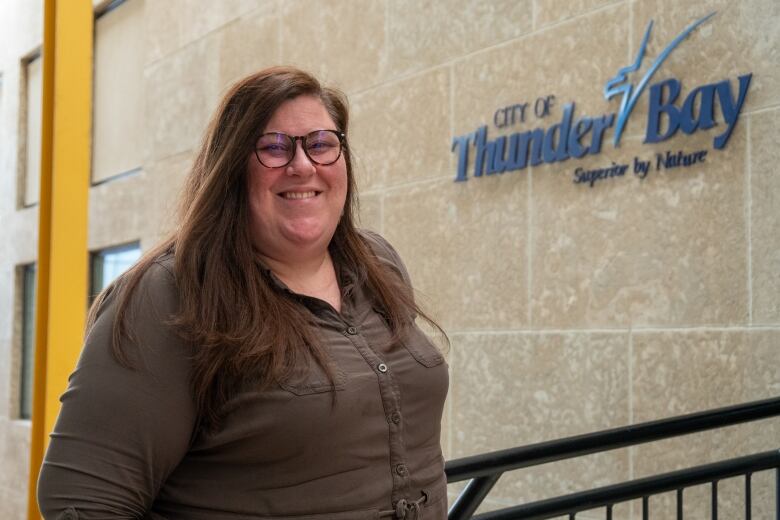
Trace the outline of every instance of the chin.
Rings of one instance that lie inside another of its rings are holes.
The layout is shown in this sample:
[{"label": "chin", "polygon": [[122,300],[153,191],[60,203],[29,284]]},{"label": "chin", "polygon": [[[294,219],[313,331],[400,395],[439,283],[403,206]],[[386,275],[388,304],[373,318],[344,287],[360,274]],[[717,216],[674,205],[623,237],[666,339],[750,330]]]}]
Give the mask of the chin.
[{"label": "chin", "polygon": [[297,228],[289,229],[284,234],[285,238],[290,242],[303,247],[317,246],[321,244],[326,248],[329,243],[335,229],[332,230],[326,229],[321,226],[307,227],[305,229]]}]

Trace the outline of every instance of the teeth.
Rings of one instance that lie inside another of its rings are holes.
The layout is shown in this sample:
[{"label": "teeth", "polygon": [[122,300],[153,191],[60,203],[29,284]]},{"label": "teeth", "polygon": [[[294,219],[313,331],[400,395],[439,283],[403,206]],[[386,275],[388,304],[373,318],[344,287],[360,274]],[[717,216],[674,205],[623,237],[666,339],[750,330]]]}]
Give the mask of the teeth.
[{"label": "teeth", "polygon": [[283,193],[283,197],[287,199],[302,199],[314,197],[317,193],[314,191],[309,191],[307,192],[287,192]]}]

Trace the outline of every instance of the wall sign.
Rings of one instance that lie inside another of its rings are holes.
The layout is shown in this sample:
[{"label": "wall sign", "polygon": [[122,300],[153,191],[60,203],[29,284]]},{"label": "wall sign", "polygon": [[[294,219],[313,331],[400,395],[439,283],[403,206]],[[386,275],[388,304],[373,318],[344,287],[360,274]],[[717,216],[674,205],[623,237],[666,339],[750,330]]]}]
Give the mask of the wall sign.
[{"label": "wall sign", "polygon": [[[713,149],[721,149],[726,146],[740,115],[752,76],[748,74],[696,87],[683,97],[681,80],[670,78],[648,86],[652,77],[673,51],[689,34],[716,14],[712,13],[693,23],[672,40],[651,64],[642,78],[635,85],[628,80],[628,75],[639,70],[644,60],[653,22],[649,22],[635,60],[632,64],[619,70],[615,77],[608,80],[604,88],[604,99],[619,98],[621,103],[617,112],[598,116],[576,115],[574,101],[564,105],[560,121],[545,128],[541,127],[488,139],[488,125],[479,126],[475,131],[453,138],[451,151],[457,154],[456,182],[468,180],[469,176],[478,177],[525,169],[528,165],[548,164],[600,154],[607,132],[612,129],[612,145],[618,148],[626,124],[637,102],[644,92],[648,91],[648,112],[644,143],[657,143],[665,141],[681,131],[688,135],[717,126],[716,116],[719,108],[725,127],[713,140]],[[657,154],[648,161],[637,157],[625,164],[612,163],[604,167],[589,170],[575,168],[572,182],[593,187],[597,181],[623,176],[629,171],[644,179],[653,168],[657,170],[691,166],[706,160],[708,149],[691,151],[671,150]],[[552,95],[537,98],[533,104],[527,102],[499,108],[493,113],[493,123],[499,130],[523,122],[533,114],[538,120],[547,117],[558,100]],[[469,158],[474,153],[473,169],[468,172]]]}]

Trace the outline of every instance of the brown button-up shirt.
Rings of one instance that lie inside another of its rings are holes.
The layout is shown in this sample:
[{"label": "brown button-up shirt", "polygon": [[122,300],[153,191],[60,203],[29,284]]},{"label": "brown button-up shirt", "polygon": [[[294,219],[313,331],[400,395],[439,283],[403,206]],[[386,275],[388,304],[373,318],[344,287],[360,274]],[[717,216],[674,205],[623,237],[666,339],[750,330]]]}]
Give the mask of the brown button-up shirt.
[{"label": "brown button-up shirt", "polygon": [[[391,519],[441,520],[446,518],[446,487],[440,443],[440,421],[448,383],[447,367],[438,350],[416,326],[409,331],[401,346],[388,347],[390,332],[381,314],[372,305],[365,288],[354,284],[350,273],[339,272],[343,305],[340,313],[321,300],[300,295],[293,296],[313,312],[323,342],[336,370],[332,383],[317,366],[301,377],[263,391],[245,390],[226,403],[224,423],[218,431],[206,434],[196,428],[196,413],[189,383],[191,346],[182,341],[164,321],[177,310],[177,296],[171,258],[158,262],[143,279],[133,305],[132,321],[138,345],[139,369],[127,369],[118,364],[111,354],[110,341],[115,304],[110,298],[88,336],[77,367],[62,398],[62,407],[43,466],[37,495],[45,518],[230,519],[338,520]],[[380,236],[364,234],[381,260],[409,279],[396,253]],[[274,276],[269,277],[280,291],[289,291]]]}]

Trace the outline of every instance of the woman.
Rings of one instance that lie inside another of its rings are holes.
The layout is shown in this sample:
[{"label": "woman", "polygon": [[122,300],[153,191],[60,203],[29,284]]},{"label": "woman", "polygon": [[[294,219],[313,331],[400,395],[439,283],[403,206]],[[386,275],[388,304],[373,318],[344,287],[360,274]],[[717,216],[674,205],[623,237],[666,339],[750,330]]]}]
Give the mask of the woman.
[{"label": "woman", "polygon": [[62,407],[42,469],[37,496],[45,518],[85,518],[351,520],[376,518],[445,519],[446,487],[439,441],[441,413],[447,387],[447,369],[439,352],[413,322],[418,310],[406,272],[396,252],[379,235],[354,229],[355,183],[348,143],[348,116],[345,98],[302,71],[274,67],[241,80],[228,92],[211,123],[187,182],[178,229],[100,296],[91,311],[85,347],[62,401]]}]

